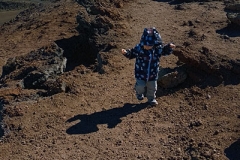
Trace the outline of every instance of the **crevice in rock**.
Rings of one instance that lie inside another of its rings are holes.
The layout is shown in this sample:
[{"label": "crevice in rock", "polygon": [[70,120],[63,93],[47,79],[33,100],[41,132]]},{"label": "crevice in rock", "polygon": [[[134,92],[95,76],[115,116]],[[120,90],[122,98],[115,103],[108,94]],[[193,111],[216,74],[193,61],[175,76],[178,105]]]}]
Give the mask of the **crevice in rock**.
[{"label": "crevice in rock", "polygon": [[80,66],[78,65],[82,64],[87,67],[89,67],[95,63],[96,61],[97,54],[97,50],[95,46],[95,43],[91,41],[87,35],[81,35],[79,36],[75,36],[68,39],[64,39],[56,41],[56,44],[61,48],[64,50],[63,56],[67,58],[67,63],[66,70],[64,71],[69,71],[73,70],[76,66]]}]

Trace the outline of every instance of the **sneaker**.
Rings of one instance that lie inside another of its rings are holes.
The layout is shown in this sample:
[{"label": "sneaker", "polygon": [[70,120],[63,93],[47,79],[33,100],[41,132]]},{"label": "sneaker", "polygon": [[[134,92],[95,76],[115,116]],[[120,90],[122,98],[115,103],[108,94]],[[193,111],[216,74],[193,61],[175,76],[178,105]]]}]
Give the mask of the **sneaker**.
[{"label": "sneaker", "polygon": [[142,94],[138,94],[136,95],[138,100],[143,100],[144,98]]},{"label": "sneaker", "polygon": [[155,106],[159,103],[155,100],[157,99],[153,99],[148,101],[151,106]]}]

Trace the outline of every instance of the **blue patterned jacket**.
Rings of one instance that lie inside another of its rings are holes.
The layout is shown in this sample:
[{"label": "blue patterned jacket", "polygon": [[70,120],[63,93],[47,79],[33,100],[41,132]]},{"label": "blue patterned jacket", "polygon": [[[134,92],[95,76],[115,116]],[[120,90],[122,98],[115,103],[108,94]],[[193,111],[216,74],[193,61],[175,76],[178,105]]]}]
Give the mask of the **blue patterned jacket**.
[{"label": "blue patterned jacket", "polygon": [[163,55],[168,55],[172,53],[172,48],[170,48],[169,44],[168,44],[164,46],[160,45],[158,46],[154,46],[153,49],[147,50],[144,49],[142,44],[139,44],[134,47],[135,48],[129,49],[128,49],[126,54],[124,54],[124,56],[130,59],[136,58],[135,65],[135,78],[140,80],[149,81],[154,81],[158,79],[159,66],[160,58]]}]

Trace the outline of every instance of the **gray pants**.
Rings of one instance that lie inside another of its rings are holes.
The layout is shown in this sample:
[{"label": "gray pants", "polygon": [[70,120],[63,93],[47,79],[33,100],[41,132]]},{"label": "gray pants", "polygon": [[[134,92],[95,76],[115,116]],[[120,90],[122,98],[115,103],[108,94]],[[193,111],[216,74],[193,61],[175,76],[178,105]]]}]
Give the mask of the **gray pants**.
[{"label": "gray pants", "polygon": [[145,93],[145,87],[146,89],[146,96],[148,100],[152,100],[156,98],[157,85],[157,81],[148,81],[140,80],[136,79],[135,90],[137,95],[140,95]]}]

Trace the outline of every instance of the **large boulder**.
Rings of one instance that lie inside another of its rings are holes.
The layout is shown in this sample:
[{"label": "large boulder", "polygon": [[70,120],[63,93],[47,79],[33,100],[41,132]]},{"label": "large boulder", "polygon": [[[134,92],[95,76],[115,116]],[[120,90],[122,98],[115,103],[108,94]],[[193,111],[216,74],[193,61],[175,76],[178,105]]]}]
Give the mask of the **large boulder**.
[{"label": "large boulder", "polygon": [[[60,80],[59,77],[64,71],[66,67],[67,59],[63,55],[63,50],[54,43],[47,46],[41,48],[35,51],[33,51],[26,55],[21,56],[8,59],[7,63],[3,67],[2,75],[1,78],[2,84],[9,87],[14,82],[16,82],[17,86],[23,89],[38,89],[45,90],[44,95],[50,95],[65,91],[66,86],[63,81]],[[1,90],[5,90],[4,86]]]},{"label": "large boulder", "polygon": [[184,68],[184,66],[179,66],[177,67],[172,69],[170,68],[160,68],[158,81],[158,85],[163,88],[170,88],[177,87],[177,86],[185,81],[187,77],[187,74]]},{"label": "large boulder", "polygon": [[189,78],[196,82],[208,82],[205,84],[209,85],[210,83],[213,85],[219,85],[220,83],[231,84],[239,84],[240,82],[240,60],[233,60],[227,57],[211,53],[212,51],[205,47],[204,47],[199,51],[194,51],[190,49],[186,48],[179,47],[174,50],[173,54],[177,56],[181,62],[185,63],[186,70]]}]

